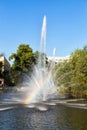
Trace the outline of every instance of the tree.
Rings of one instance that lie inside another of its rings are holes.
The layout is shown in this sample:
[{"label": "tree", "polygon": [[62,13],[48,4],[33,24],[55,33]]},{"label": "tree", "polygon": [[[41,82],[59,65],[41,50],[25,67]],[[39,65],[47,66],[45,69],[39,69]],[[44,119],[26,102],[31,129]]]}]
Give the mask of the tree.
[{"label": "tree", "polygon": [[87,46],[86,46],[82,49],[78,49],[74,51],[71,55],[69,60],[66,62],[67,61],[62,62],[59,66],[59,64],[57,65],[55,70],[56,70],[57,75],[56,76],[57,85],[62,86],[63,86],[65,93],[67,92],[70,95],[74,97],[87,97]]},{"label": "tree", "polygon": [[38,63],[39,53],[38,51],[37,51],[33,53],[34,59],[34,63],[37,64]]},{"label": "tree", "polygon": [[26,72],[31,71],[34,61],[33,51],[31,47],[30,49],[30,46],[25,44],[20,44],[17,50],[17,52],[12,54],[9,58],[9,60],[15,59],[14,60],[14,61],[12,65],[12,70],[20,72]]},{"label": "tree", "polygon": [[72,94],[77,97],[79,96],[80,97],[84,95],[84,90],[87,89],[87,50],[83,48],[84,49],[77,49],[71,56],[71,60],[70,61],[72,66],[71,67],[72,70],[74,70],[74,74],[72,78],[72,82],[74,82],[74,85],[72,89]]},{"label": "tree", "polygon": [[12,53],[9,58],[9,60],[13,60],[13,63],[11,69],[12,80],[16,83],[18,82],[20,78],[23,73],[31,73],[33,70],[33,66],[38,63],[38,59],[39,53],[38,51],[34,52],[33,53],[33,49],[27,44],[20,44],[18,47],[17,51],[15,52],[17,53]]},{"label": "tree", "polygon": [[68,96],[71,96],[71,78],[72,72],[70,66],[69,61],[65,60],[62,62],[60,62],[55,66],[54,71],[54,76],[55,74],[54,80],[56,85],[59,89],[58,90],[63,94],[68,94]]},{"label": "tree", "polygon": [[13,77],[14,82],[18,82],[19,78],[22,73],[25,73],[32,72],[32,70],[33,66],[36,61],[34,60],[36,60],[34,56],[32,48],[27,44],[21,44],[17,47],[19,48],[17,49],[16,53],[12,53],[9,58],[9,60],[13,60],[13,63],[11,69],[11,74]]}]

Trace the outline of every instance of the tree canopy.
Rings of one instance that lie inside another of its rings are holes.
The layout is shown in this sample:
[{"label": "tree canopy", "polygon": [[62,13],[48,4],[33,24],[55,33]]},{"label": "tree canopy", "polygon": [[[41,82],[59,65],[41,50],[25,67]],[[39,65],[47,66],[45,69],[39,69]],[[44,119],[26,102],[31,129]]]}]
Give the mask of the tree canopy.
[{"label": "tree canopy", "polygon": [[65,61],[61,63],[57,64],[56,68],[55,66],[55,71],[57,71],[55,82],[56,82],[57,86],[63,86],[59,88],[61,89],[59,90],[63,90],[63,92],[67,93],[72,96],[75,97],[87,97],[87,46],[86,46],[82,49],[78,49],[74,51],[71,55],[69,60],[67,61]]},{"label": "tree canopy", "polygon": [[24,44],[20,44],[18,48],[16,53],[11,54],[10,58],[9,56],[9,60],[15,59],[14,60],[12,66],[12,70],[16,71],[25,72],[31,71],[32,65],[36,62],[34,56],[32,48],[28,45]]},{"label": "tree canopy", "polygon": [[14,81],[15,79],[15,82],[18,82],[18,80],[21,74],[24,73],[31,73],[33,69],[33,67],[36,63],[37,65],[39,52],[38,51],[34,52],[33,53],[33,49],[28,45],[30,44],[20,44],[18,47],[17,51],[15,52],[17,53],[12,53],[9,58],[9,60],[13,60],[13,63],[11,69],[11,74],[13,78]]}]

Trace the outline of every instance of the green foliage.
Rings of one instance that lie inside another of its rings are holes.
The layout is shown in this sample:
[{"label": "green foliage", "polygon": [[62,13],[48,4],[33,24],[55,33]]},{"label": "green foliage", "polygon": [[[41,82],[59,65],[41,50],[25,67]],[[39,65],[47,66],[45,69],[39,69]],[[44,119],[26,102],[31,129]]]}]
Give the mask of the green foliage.
[{"label": "green foliage", "polygon": [[34,63],[37,64],[38,62],[39,52],[37,51],[33,53],[34,59]]},{"label": "green foliage", "polygon": [[34,54],[32,49],[29,45],[25,44],[20,44],[16,52],[16,53],[11,54],[11,57],[10,55],[9,60],[13,60],[13,63],[11,69],[11,74],[13,78],[14,82],[18,82],[18,80],[22,72],[23,73],[32,72],[33,65],[36,63],[36,56],[35,58],[36,54]]},{"label": "green foliage", "polygon": [[14,60],[12,67],[12,70],[23,72],[26,72],[31,71],[31,70],[33,63],[34,58],[33,53],[32,47],[31,49],[29,46],[30,45],[20,44],[16,53],[13,53],[9,58],[9,60],[15,59]]},{"label": "green foliage", "polygon": [[57,87],[59,84],[61,90],[61,85],[63,90],[64,88],[65,93],[67,93],[71,96],[76,97],[87,97],[87,46],[86,46],[82,49],[78,49],[74,51],[71,55],[69,60],[58,64],[55,68],[55,72],[57,72],[56,77],[56,81]]}]

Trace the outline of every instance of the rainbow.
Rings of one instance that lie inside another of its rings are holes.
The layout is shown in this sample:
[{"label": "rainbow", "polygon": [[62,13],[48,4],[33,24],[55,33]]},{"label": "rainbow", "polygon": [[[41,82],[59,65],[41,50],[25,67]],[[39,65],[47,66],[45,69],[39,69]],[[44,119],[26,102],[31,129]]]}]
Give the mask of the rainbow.
[{"label": "rainbow", "polygon": [[51,72],[50,70],[46,77],[45,76],[43,80],[40,80],[39,85],[39,86],[34,89],[31,93],[32,94],[30,94],[23,100],[23,104],[27,105],[28,104],[32,102],[35,98],[36,96],[39,92],[40,91],[44,88],[45,88],[47,82],[50,80],[51,76]]}]

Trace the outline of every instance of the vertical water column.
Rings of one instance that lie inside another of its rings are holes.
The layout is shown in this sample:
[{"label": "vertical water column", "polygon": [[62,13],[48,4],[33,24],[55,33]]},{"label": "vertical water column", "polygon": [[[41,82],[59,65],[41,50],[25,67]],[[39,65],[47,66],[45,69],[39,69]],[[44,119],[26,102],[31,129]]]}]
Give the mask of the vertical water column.
[{"label": "vertical water column", "polygon": [[46,16],[44,16],[43,21],[41,32],[40,46],[40,51],[39,60],[39,64],[40,68],[43,68],[45,72],[45,55],[43,54],[46,54]]}]

